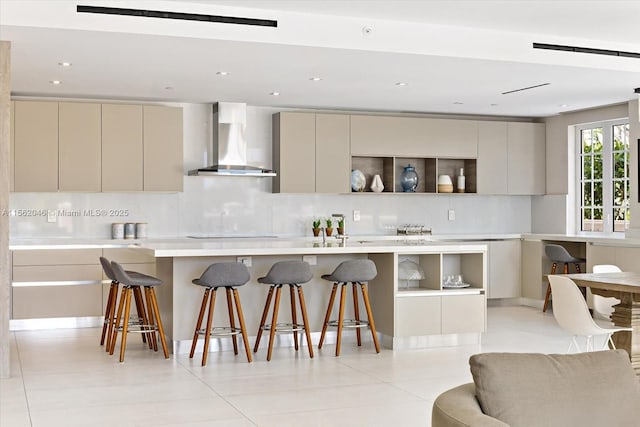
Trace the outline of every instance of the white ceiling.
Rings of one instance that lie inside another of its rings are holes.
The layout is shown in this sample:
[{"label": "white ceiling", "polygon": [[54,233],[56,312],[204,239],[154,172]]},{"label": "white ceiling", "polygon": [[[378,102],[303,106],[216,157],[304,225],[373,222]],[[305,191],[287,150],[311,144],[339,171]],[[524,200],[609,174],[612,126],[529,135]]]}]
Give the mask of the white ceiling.
[{"label": "white ceiling", "polygon": [[[633,89],[640,86],[640,59],[533,50],[531,42],[551,43],[640,52],[640,1],[632,1],[311,1],[204,1],[26,1],[0,0],[0,39],[12,41],[12,91],[14,95],[197,102],[234,101],[257,105],[338,109],[538,117],[634,99]],[[159,19],[79,14],[74,11],[77,4],[267,18],[278,20],[278,29],[195,22],[175,22]],[[507,91],[549,82],[549,86],[503,95]],[[64,69],[57,64],[61,61],[71,61],[74,66]],[[215,74],[221,70],[231,73],[223,77]],[[309,77],[320,76],[322,81],[312,82]],[[63,81],[58,86],[49,83],[54,79]],[[367,35],[361,31],[366,27],[373,31]],[[277,90],[281,96],[268,95]]]}]

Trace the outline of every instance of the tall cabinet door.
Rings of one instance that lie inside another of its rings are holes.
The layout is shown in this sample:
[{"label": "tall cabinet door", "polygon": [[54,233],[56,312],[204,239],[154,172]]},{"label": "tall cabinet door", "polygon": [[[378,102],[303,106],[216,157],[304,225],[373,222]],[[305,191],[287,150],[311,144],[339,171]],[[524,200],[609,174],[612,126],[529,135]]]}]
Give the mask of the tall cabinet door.
[{"label": "tall cabinet door", "polygon": [[10,119],[10,191],[15,191],[15,181],[14,177],[15,171],[15,124],[14,120],[15,116],[15,102],[11,100]]},{"label": "tall cabinet door", "polygon": [[316,166],[315,153],[316,123],[315,114],[309,113],[298,113],[282,112],[273,116],[273,129],[274,135],[273,164],[277,174],[273,186],[273,192],[292,193],[315,193],[315,184]]},{"label": "tall cabinet door", "polygon": [[477,194],[491,194],[500,195],[507,194],[508,171],[507,126],[506,122],[489,122],[479,121],[478,136],[477,181]]},{"label": "tall cabinet door", "polygon": [[32,192],[53,192],[58,191],[58,103],[51,102],[15,101],[15,181],[14,185],[15,191]]},{"label": "tall cabinet door", "polygon": [[144,126],[143,140],[144,154],[144,171],[143,186],[145,191],[183,191],[183,124],[182,109],[177,107],[157,106],[144,106],[143,122]]},{"label": "tall cabinet door", "polygon": [[316,126],[315,159],[316,174],[315,193],[350,193],[350,138],[349,134],[350,124],[350,119],[348,115],[323,114],[316,114]]},{"label": "tall cabinet door", "polygon": [[507,124],[508,146],[508,194],[533,195],[545,193],[545,125],[541,123],[521,123],[511,122]]},{"label": "tall cabinet door", "polygon": [[59,191],[86,191],[99,192],[101,188],[101,108],[100,104],[81,103],[59,103]]},{"label": "tall cabinet door", "polygon": [[102,104],[102,191],[143,191],[143,128],[142,105],[111,104]]}]

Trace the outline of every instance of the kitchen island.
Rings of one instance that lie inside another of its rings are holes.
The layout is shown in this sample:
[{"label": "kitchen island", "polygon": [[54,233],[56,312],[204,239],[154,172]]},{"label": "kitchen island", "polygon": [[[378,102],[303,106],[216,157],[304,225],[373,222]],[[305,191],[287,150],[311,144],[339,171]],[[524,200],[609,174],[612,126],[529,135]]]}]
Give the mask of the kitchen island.
[{"label": "kitchen island", "polygon": [[[256,238],[252,239],[237,239],[185,240],[169,242],[146,242],[139,244],[139,250],[156,258],[156,274],[164,283],[157,291],[164,325],[168,340],[172,342],[174,353],[185,353],[189,349],[202,296],[202,289],[192,284],[191,280],[200,276],[207,266],[214,262],[243,260],[249,268],[251,280],[239,290],[248,332],[253,337],[257,332],[267,287],[257,282],[257,278],[265,275],[273,263],[284,260],[304,260],[310,262],[314,277],[304,288],[313,343],[317,343],[330,293],[331,284],[321,279],[321,275],[329,273],[343,260],[358,258],[369,258],[377,264],[378,276],[368,284],[374,318],[383,346],[390,348],[412,348],[480,342],[481,333],[486,330],[486,245],[481,243],[433,242],[422,240],[374,240],[352,239],[344,243],[336,241],[323,245],[321,240]],[[399,276],[399,264],[405,262],[412,266],[422,274],[404,279]],[[443,288],[443,278],[461,275],[466,283],[455,288]],[[226,310],[216,310],[214,323],[227,324]],[[213,339],[211,350],[228,348],[228,340]],[[277,346],[293,345],[288,335],[279,337]],[[282,314],[291,312],[286,306],[289,301],[283,300]],[[327,337],[327,344],[336,341],[334,334]]]}]

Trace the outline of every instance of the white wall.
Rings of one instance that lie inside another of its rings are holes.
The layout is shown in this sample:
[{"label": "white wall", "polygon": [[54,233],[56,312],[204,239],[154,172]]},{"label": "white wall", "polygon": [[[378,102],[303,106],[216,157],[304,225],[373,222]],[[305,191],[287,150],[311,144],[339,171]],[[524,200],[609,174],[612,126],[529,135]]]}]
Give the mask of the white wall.
[{"label": "white wall", "polygon": [[[311,219],[316,216],[325,216],[335,213],[347,214],[347,234],[395,234],[396,226],[406,223],[423,224],[433,229],[434,234],[489,233],[525,233],[531,231],[531,197],[525,196],[437,195],[371,194],[363,195],[271,194],[271,178],[206,176],[186,177],[186,171],[211,163],[211,105],[185,104],[184,109],[184,158],[185,166],[184,189],[183,193],[11,193],[9,206],[13,209],[63,209],[67,210],[102,209],[129,209],[129,215],[125,217],[95,217],[89,216],[59,217],[57,222],[49,224],[44,216],[15,216],[11,218],[11,238],[50,237],[82,237],[109,238],[111,222],[148,222],[148,235],[153,238],[203,234],[249,234],[293,236],[311,235]],[[265,107],[248,107],[247,115],[248,131],[248,160],[251,165],[271,167],[271,114],[281,110]],[[351,214],[356,209],[361,211],[361,222],[353,223]],[[456,221],[448,221],[446,212],[453,208],[456,213]]]}]

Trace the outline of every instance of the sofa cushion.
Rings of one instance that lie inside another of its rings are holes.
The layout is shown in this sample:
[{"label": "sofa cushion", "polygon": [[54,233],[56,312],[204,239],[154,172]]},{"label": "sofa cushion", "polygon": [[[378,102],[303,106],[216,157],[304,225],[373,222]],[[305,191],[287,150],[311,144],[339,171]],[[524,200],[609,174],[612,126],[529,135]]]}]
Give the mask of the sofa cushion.
[{"label": "sofa cushion", "polygon": [[476,395],[484,413],[506,423],[512,427],[587,426],[640,426],[640,384],[631,366],[628,354],[623,350],[613,350],[566,355],[555,355],[516,353],[489,353],[473,355],[470,359],[470,366],[476,387]]}]

